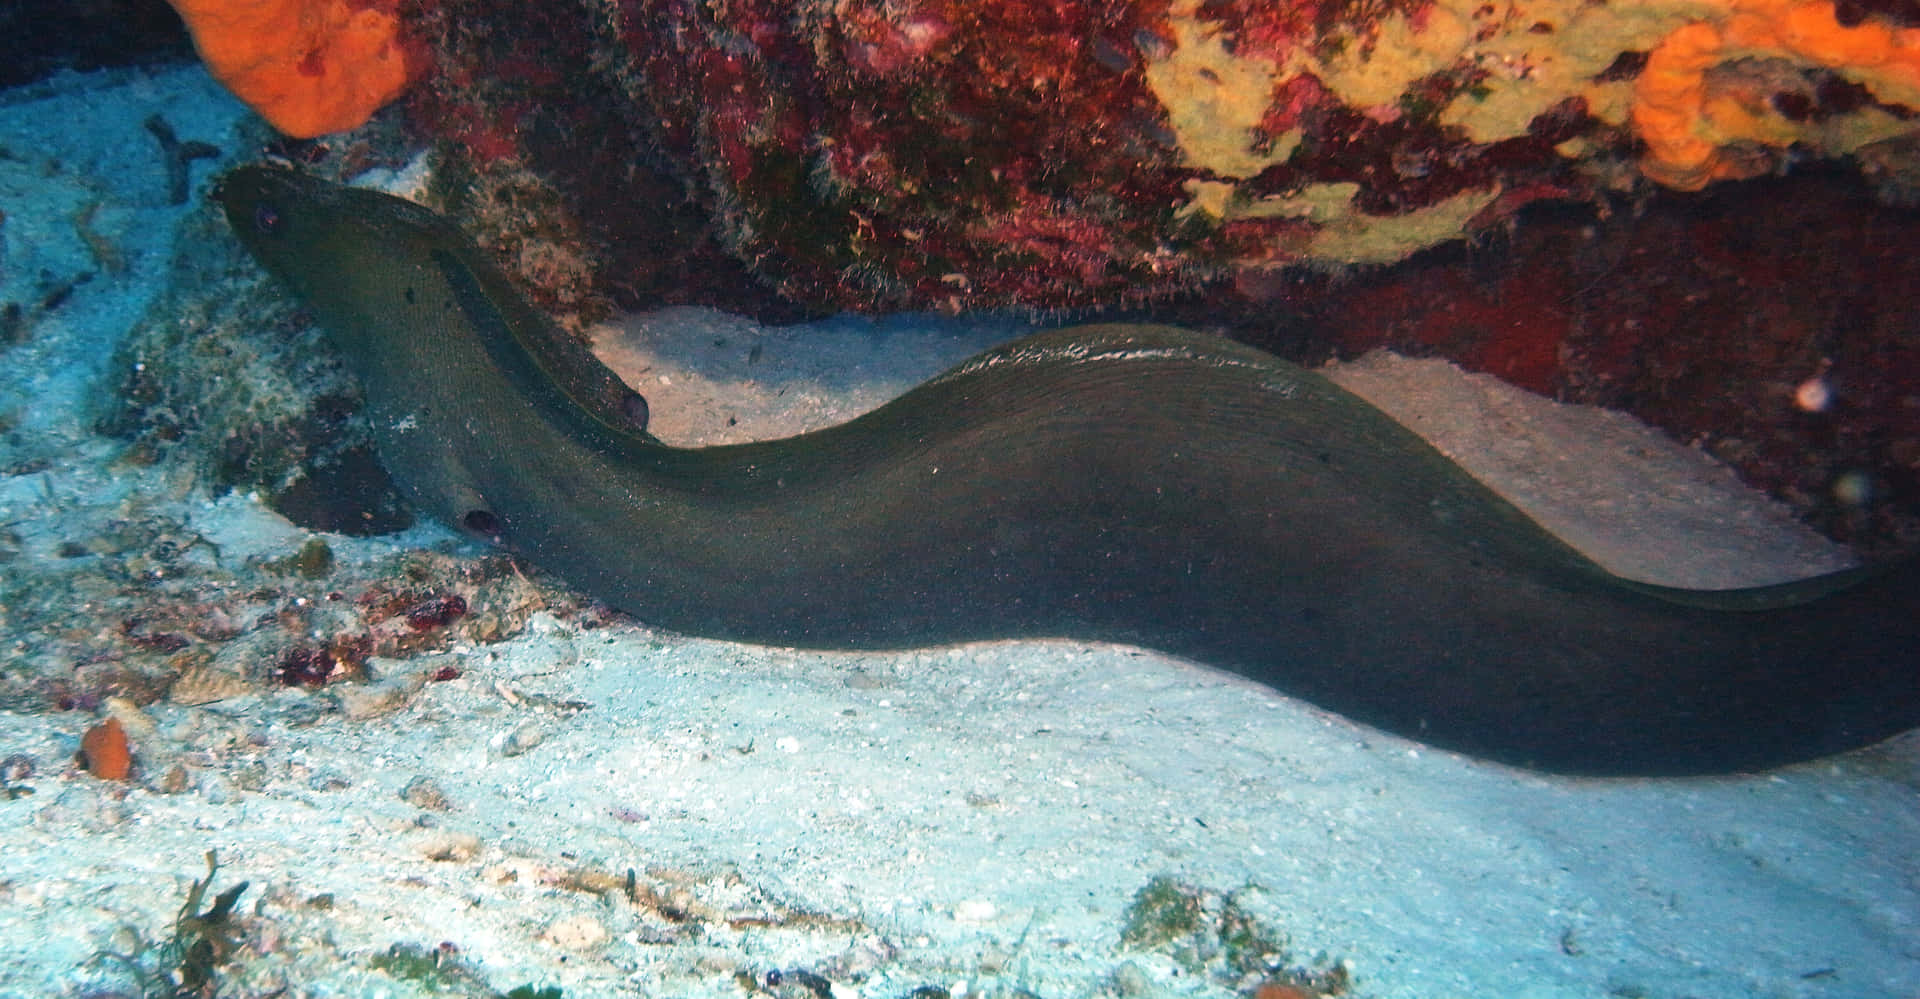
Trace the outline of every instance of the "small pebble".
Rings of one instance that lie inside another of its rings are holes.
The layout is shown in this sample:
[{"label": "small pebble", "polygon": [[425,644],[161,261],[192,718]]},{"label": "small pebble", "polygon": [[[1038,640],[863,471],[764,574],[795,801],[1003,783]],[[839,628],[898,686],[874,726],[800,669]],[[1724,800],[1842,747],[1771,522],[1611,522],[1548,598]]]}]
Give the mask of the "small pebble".
[{"label": "small pebble", "polygon": [[0,761],[0,782],[12,783],[22,781],[32,777],[36,769],[35,757],[25,753],[15,753]]},{"label": "small pebble", "polygon": [[1151,976],[1134,961],[1126,961],[1113,971],[1112,978],[1113,989],[1119,996],[1134,999],[1152,995],[1154,991]]},{"label": "small pebble", "polygon": [[994,920],[997,915],[997,908],[991,901],[980,899],[970,899],[958,903],[955,908],[954,915],[957,921],[969,923],[985,923]]},{"label": "small pebble", "polygon": [[509,733],[500,743],[500,754],[505,757],[516,757],[530,751],[542,743],[547,736],[543,726],[536,722],[527,722]]},{"label": "small pebble", "polygon": [[371,685],[343,685],[335,689],[342,712],[351,720],[365,720],[389,714],[406,704],[412,691],[405,686],[392,683],[380,683]]},{"label": "small pebble", "polygon": [[187,791],[191,785],[190,777],[185,767],[178,763],[173,763],[164,769],[159,777],[153,781],[153,788],[156,792],[166,794],[175,794]]},{"label": "small pebble", "polygon": [[323,538],[314,537],[307,540],[292,558],[290,567],[302,577],[311,580],[318,580],[330,574],[334,566],[334,557],[330,547]]},{"label": "small pebble", "polygon": [[597,919],[582,915],[559,920],[550,925],[540,937],[543,941],[565,950],[580,952],[596,949],[606,944],[612,935]]},{"label": "small pebble", "polygon": [[328,792],[346,790],[352,786],[352,780],[344,775],[332,772],[318,772],[308,775],[306,781],[307,787],[313,790]]},{"label": "small pebble", "polygon": [[201,799],[210,805],[227,805],[240,797],[241,789],[224,774],[216,772],[208,772],[203,775],[199,782],[198,792]]},{"label": "small pebble", "polygon": [[442,862],[462,862],[472,860],[480,852],[482,844],[478,838],[469,834],[449,833],[441,833],[424,841],[421,846],[421,852],[427,859]]},{"label": "small pebble", "polygon": [[413,806],[429,811],[444,812],[452,810],[453,804],[443,789],[431,778],[420,776],[410,781],[399,793],[400,798]]}]

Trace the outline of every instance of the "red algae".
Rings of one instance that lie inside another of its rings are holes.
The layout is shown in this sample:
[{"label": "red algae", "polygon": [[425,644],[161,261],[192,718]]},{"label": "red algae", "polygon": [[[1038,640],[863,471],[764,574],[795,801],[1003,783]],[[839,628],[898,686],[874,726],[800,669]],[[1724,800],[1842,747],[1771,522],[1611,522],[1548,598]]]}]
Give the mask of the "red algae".
[{"label": "red algae", "polygon": [[[950,0],[822,6],[790,0],[758,0],[716,8],[679,0],[618,0],[605,22],[586,23],[493,0],[455,0],[445,7],[440,76],[415,101],[415,121],[482,162],[516,162],[566,194],[579,218],[606,218],[610,200],[586,170],[610,167],[642,196],[620,198],[615,213],[637,214],[631,239],[594,245],[608,273],[654,275],[671,252],[725,253],[791,304],[820,309],[1126,305],[1164,299],[1225,281],[1250,262],[1264,266],[1315,261],[1323,218],[1218,216],[1201,209],[1203,186],[1225,180],[1195,138],[1154,73],[1209,37],[1242,66],[1290,64],[1340,38],[1367,39],[1390,17],[1421,17],[1428,0],[1183,6],[1145,0],[1017,0],[986,5]],[[1400,109],[1352,106],[1308,69],[1275,76],[1261,113],[1225,141],[1274,166],[1240,190],[1239,199],[1289,198],[1311,187],[1355,183],[1349,213],[1391,218],[1434,206],[1463,193],[1583,191],[1552,147],[1598,128],[1581,104],[1558,106],[1526,133],[1504,142],[1476,142],[1434,117],[1446,101],[1477,85],[1485,71],[1464,65],[1409,82]],[[609,289],[620,306],[699,300],[738,307],[711,279],[685,272],[686,281],[640,279]],[[595,68],[559,88],[573,100],[553,102],[551,81],[491,72],[537,55]],[[672,221],[644,195],[656,186],[693,211]],[[1417,229],[1404,254],[1445,232],[1445,223]],[[1508,194],[1497,210],[1517,209],[1525,195]]]}]

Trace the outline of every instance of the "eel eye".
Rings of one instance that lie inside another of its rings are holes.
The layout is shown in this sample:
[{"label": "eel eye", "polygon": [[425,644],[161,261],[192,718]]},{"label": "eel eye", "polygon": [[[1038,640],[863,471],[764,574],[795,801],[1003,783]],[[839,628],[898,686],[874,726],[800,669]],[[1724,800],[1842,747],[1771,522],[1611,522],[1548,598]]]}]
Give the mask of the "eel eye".
[{"label": "eel eye", "polygon": [[645,397],[636,392],[628,392],[621,399],[619,404],[621,413],[627,420],[632,429],[643,432],[647,429],[650,418],[650,407]]},{"label": "eel eye", "polygon": [[253,222],[257,230],[262,233],[271,235],[277,233],[283,226],[283,219],[278,210],[268,203],[261,203],[256,206],[253,216]]}]

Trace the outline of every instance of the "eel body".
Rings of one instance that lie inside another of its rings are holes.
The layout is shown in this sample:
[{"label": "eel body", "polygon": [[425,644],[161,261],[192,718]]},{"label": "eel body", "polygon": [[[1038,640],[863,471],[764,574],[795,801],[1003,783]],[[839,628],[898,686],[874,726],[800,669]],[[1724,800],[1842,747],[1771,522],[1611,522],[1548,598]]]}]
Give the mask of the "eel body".
[{"label": "eel body", "polygon": [[1682,591],[1623,581],[1591,563],[1380,411],[1321,378],[1257,350],[1169,327],[1106,325],[1042,333],[987,352],[850,423],[781,440],[699,449],[670,448],[645,433],[645,404],[582,345],[536,311],[456,228],[428,210],[376,192],[341,188],[271,166],[230,173],[217,192],[242,243],[309,306],[363,379],[377,447],[418,508],[515,549],[584,591],[649,623],[698,635],[819,649],[894,648],[993,638],[1059,636],[1135,643],[1229,670],[1370,725],[1448,749],[1530,768],[1589,775],[1676,775],[1756,770],[1864,746],[1920,724],[1920,560],[1742,591]]}]

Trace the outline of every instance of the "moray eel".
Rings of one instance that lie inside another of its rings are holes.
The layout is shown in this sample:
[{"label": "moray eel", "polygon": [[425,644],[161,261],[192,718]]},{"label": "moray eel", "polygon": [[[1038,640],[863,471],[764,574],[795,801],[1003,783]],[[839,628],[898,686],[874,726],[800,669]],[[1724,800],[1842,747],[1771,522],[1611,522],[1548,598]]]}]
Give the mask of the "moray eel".
[{"label": "moray eel", "polygon": [[375,192],[338,187],[275,167],[246,167],[225,176],[216,194],[244,246],[308,305],[364,381],[368,414],[383,461],[418,509],[519,552],[590,595],[656,626],[730,640],[825,649],[883,649],[998,638],[1054,636],[1132,643],[1220,667],[1364,723],[1425,743],[1526,768],[1583,775],[1682,775],[1757,770],[1860,747],[1920,724],[1920,560],[1743,591],[1683,591],[1624,581],[1593,564],[1377,409],[1315,375],[1251,348],[1170,327],[1107,325],[1044,332],[989,351],[846,424],[781,440],[697,449],[669,448],[645,432],[646,403],[523,296],[451,223],[414,204]]}]

